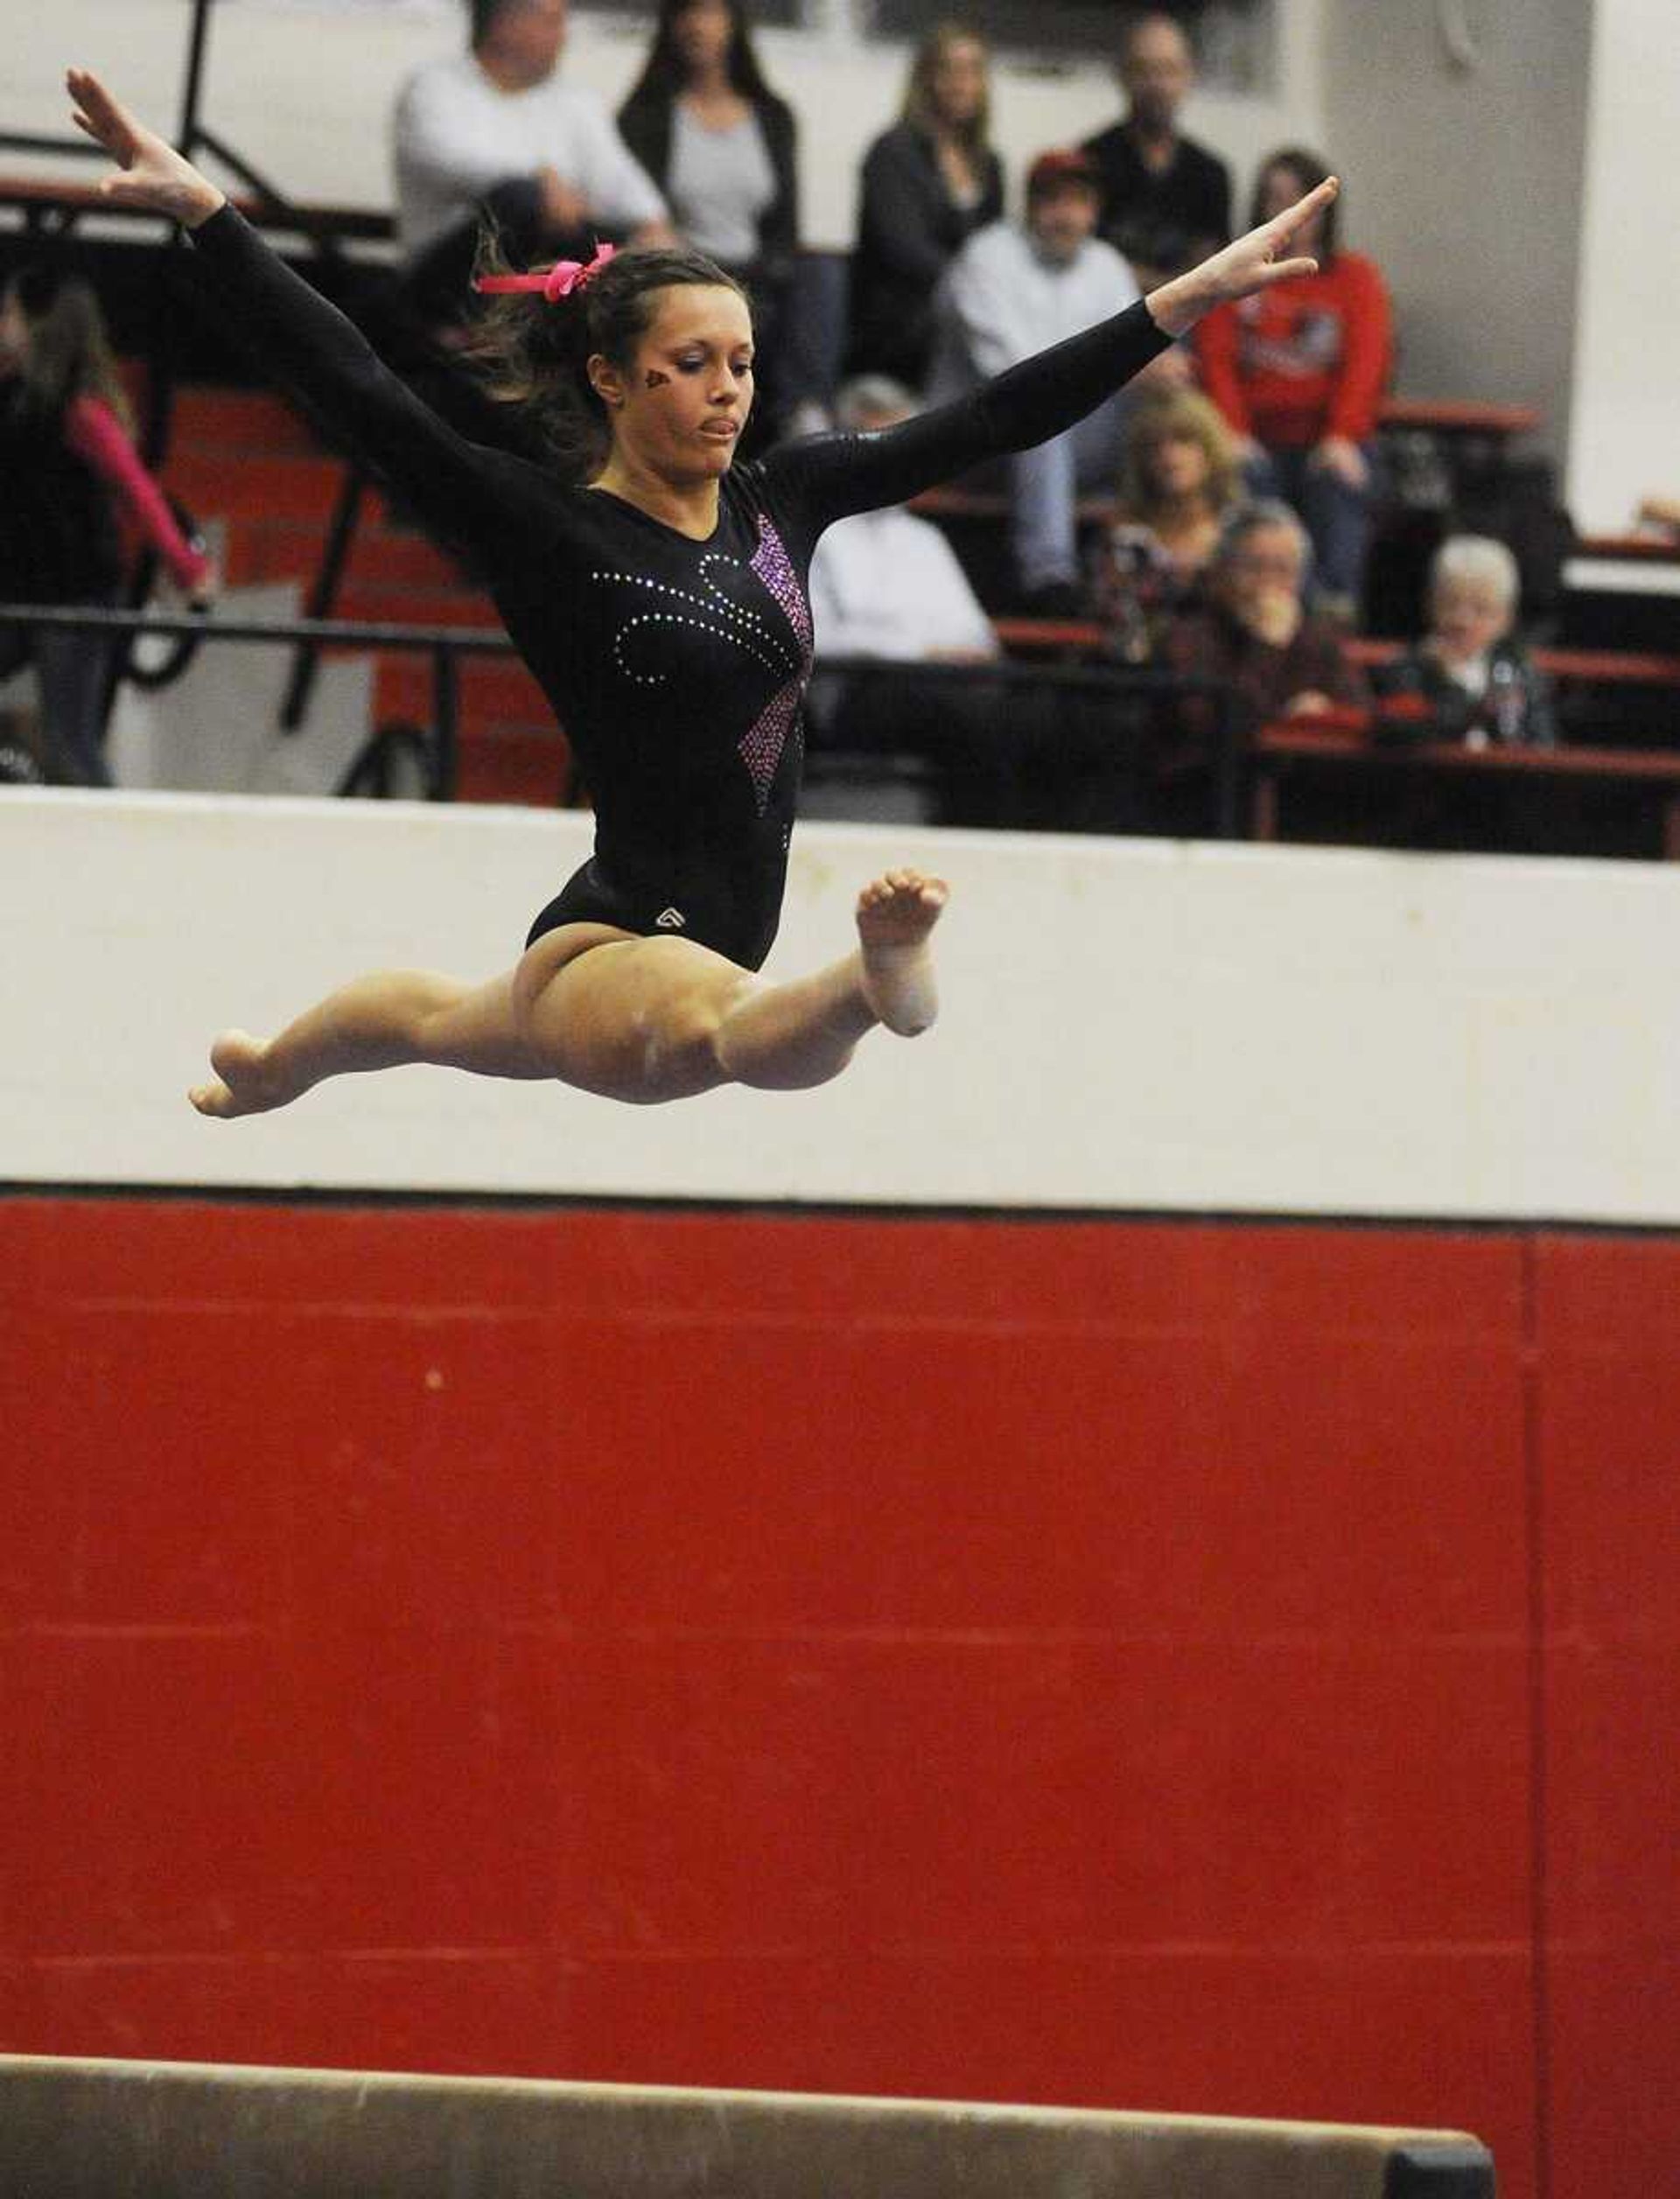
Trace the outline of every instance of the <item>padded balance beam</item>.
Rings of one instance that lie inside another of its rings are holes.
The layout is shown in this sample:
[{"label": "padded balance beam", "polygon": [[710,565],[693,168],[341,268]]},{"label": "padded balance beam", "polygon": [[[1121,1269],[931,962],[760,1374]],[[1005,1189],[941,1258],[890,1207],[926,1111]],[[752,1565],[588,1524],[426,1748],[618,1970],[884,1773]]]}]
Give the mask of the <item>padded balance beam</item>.
[{"label": "padded balance beam", "polygon": [[1476,2140],[1457,2133],[897,2100],[0,2055],[0,2189],[41,2199],[1493,2199],[1492,2159]]}]

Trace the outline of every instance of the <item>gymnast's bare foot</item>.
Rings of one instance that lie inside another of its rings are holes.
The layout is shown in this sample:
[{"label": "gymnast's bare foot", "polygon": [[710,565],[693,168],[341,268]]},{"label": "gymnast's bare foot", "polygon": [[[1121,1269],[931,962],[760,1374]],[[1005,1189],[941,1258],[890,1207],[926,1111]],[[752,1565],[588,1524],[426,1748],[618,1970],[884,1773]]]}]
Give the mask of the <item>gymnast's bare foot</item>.
[{"label": "gymnast's bare foot", "polygon": [[219,1036],[211,1047],[211,1065],[217,1073],[216,1080],[192,1088],[187,1095],[193,1107],[203,1115],[224,1119],[267,1111],[288,1103],[304,1088],[281,1078],[266,1059],[270,1048],[242,1030],[228,1030]]},{"label": "gymnast's bare foot", "polygon": [[863,967],[863,989],[866,1001],[885,1026],[898,1035],[914,1036],[930,1026],[937,1016],[937,991],[929,938],[949,895],[945,880],[913,870],[897,870],[871,882],[860,893],[857,911]]}]

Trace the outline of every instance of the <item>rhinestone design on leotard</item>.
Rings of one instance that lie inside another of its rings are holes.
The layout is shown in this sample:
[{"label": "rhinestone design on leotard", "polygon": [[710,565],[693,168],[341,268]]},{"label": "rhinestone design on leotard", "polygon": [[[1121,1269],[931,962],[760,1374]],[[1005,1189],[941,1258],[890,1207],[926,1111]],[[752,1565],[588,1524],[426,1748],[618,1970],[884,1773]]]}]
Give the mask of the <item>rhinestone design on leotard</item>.
[{"label": "rhinestone design on leotard", "polygon": [[[641,671],[634,661],[636,637],[645,629],[662,627],[689,627],[738,646],[770,672],[786,674],[794,662],[791,650],[760,614],[736,602],[704,575],[708,593],[703,596],[636,573],[597,568],[588,577],[596,584],[614,584],[637,587],[653,600],[651,607],[622,621],[613,637],[613,659],[619,671],[635,684],[652,687],[665,684],[671,676],[668,671]],[[712,557],[702,561],[703,566],[716,561],[735,565],[738,560]]]},{"label": "rhinestone design on leotard", "polygon": [[767,516],[761,513],[756,518],[760,543],[749,565],[781,608],[800,643],[801,661],[797,669],[778,691],[738,746],[752,781],[758,810],[762,816],[788,738],[797,726],[799,711],[812,662],[813,628],[808,606],[786,548]]},{"label": "rhinestone design on leotard", "polygon": [[812,662],[813,627],[807,601],[785,547],[770,520],[761,513],[756,516],[760,543],[748,568],[769,592],[788,620],[799,646],[796,652],[770,620],[724,592],[706,570],[716,564],[738,569],[738,560],[713,551],[699,560],[704,595],[629,571],[598,568],[589,575],[592,582],[633,586],[642,592],[649,606],[622,621],[613,637],[613,660],[621,675],[637,685],[653,687],[668,683],[669,671],[638,669],[637,644],[652,627],[689,627],[738,647],[783,683],[737,746],[752,783],[756,806],[762,816],[789,735],[794,727]]}]

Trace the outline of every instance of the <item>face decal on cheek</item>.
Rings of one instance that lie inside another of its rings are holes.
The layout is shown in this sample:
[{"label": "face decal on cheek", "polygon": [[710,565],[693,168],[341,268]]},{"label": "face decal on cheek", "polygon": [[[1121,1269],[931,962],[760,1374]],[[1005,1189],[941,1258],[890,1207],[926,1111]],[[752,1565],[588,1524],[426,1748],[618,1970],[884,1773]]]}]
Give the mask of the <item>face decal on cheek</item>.
[{"label": "face decal on cheek", "polygon": [[658,369],[649,369],[645,375],[644,387],[648,390],[669,385],[671,377]]}]

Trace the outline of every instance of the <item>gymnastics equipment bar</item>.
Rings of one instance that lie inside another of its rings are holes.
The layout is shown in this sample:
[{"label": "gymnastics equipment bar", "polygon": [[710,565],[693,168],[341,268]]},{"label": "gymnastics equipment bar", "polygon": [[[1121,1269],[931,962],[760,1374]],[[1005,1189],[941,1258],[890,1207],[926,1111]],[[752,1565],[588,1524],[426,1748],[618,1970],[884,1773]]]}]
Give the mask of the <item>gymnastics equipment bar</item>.
[{"label": "gymnastics equipment bar", "polygon": [[[464,656],[508,657],[517,653],[500,628],[305,620],[256,621],[194,613],[174,616],[85,606],[0,604],[0,629],[12,625],[136,639],[152,637],[238,644],[301,645],[312,648],[424,651],[432,660],[433,721],[427,749],[427,797],[440,802],[454,798],[458,759],[459,661]],[[1213,837],[1233,838],[1242,830],[1247,743],[1252,726],[1236,696],[1215,682],[1127,666],[1031,665],[1003,659],[978,663],[900,664],[878,659],[823,659],[819,672],[852,679],[936,678],[950,684],[1064,690],[1130,698],[1205,697],[1213,706]],[[385,726],[377,730],[351,765],[338,792],[359,792],[386,743],[419,741],[413,728]]]},{"label": "gymnastics equipment bar", "polygon": [[1494,2167],[1487,2148],[1466,2133],[939,2102],[157,2062],[0,2056],[0,2187],[37,2199],[1494,2199]]}]

